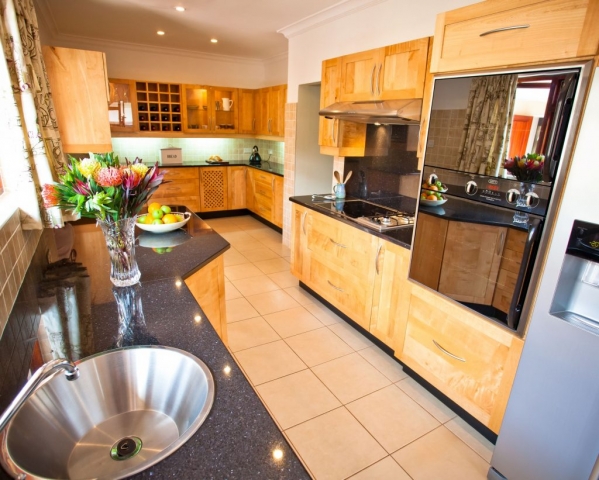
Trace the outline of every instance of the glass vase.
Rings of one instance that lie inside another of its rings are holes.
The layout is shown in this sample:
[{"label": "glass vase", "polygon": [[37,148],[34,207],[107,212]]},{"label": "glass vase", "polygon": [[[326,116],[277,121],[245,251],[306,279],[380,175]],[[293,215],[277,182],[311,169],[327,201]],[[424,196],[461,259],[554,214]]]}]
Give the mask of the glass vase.
[{"label": "glass vase", "polygon": [[135,239],[134,234],[136,217],[112,221],[98,221],[106,240],[111,266],[110,279],[115,286],[122,287],[129,286],[137,283],[141,276],[135,257]]}]

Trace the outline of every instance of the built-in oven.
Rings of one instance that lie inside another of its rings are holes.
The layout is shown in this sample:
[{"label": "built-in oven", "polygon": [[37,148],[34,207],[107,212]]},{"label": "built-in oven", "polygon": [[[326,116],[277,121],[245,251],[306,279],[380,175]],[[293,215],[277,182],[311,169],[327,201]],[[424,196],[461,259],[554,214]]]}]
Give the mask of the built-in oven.
[{"label": "built-in oven", "polygon": [[435,77],[426,143],[421,192],[417,208],[409,276],[413,280],[442,294],[515,331],[523,333],[530,299],[528,294],[537,280],[539,269],[537,259],[543,255],[548,231],[556,208],[551,201],[563,184],[583,97],[579,92],[585,88],[588,79],[589,63],[533,70]]}]

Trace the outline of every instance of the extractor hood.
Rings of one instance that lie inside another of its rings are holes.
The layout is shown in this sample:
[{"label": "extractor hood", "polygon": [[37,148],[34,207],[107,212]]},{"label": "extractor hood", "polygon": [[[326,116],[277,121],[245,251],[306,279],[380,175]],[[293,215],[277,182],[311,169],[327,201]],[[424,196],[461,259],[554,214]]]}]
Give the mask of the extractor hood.
[{"label": "extractor hood", "polygon": [[360,123],[400,124],[407,125],[420,123],[422,103],[422,99],[406,99],[400,100],[359,101],[353,102],[338,102],[320,110],[319,114],[324,117],[337,119]]}]

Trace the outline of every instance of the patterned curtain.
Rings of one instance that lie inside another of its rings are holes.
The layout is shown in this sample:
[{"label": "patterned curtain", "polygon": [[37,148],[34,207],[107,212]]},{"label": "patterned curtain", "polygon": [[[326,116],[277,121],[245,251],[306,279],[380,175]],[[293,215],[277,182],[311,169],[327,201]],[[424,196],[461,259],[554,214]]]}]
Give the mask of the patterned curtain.
[{"label": "patterned curtain", "polygon": [[490,76],[476,77],[472,80],[465,122],[460,145],[460,155],[457,166],[460,171],[490,175],[497,175],[507,154],[512,121],[514,104],[517,85],[517,75],[503,75],[499,76]]},{"label": "patterned curtain", "polygon": [[16,194],[22,215],[21,223],[23,229],[40,229],[44,227],[59,227],[64,224],[59,208],[44,209],[41,194],[41,185],[56,181],[56,175],[64,173],[65,164],[48,81],[42,57],[37,20],[32,0],[0,0],[0,31],[4,61],[0,61],[0,110],[2,114],[0,123],[2,170],[6,191]]}]

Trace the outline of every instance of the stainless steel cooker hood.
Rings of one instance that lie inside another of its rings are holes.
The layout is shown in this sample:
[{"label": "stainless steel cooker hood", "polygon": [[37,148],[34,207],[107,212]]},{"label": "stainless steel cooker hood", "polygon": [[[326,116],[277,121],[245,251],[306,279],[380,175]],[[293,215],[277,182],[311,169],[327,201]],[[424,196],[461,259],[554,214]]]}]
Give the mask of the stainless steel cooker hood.
[{"label": "stainless steel cooker hood", "polygon": [[397,125],[412,125],[420,123],[422,103],[422,99],[405,99],[403,100],[390,100],[347,102],[338,102],[320,110],[319,114],[328,118],[332,118],[359,123],[375,123]]}]

